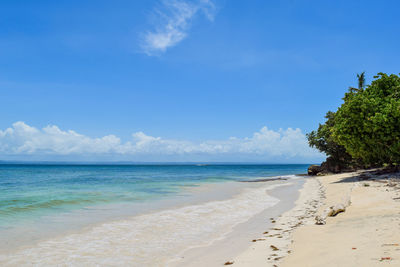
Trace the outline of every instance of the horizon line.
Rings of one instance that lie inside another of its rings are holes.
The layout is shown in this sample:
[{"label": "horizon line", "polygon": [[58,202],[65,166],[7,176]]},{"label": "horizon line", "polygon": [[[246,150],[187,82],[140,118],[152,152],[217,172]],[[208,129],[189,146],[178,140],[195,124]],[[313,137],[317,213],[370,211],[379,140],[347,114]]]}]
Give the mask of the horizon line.
[{"label": "horizon line", "polygon": [[0,160],[0,165],[5,165],[9,164],[14,165],[25,164],[40,165],[38,164],[59,165],[101,165],[99,164],[106,165],[197,165],[201,164],[214,165],[307,165],[318,164],[316,163],[288,163],[254,162],[251,161],[247,162],[224,161],[218,162],[196,161],[153,161],[155,162],[149,161],[44,161],[12,160]]}]

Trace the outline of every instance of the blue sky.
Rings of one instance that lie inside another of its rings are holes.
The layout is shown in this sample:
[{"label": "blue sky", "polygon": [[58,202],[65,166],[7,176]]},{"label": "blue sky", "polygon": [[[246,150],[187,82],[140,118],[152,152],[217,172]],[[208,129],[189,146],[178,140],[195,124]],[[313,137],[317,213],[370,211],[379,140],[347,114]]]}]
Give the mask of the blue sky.
[{"label": "blue sky", "polygon": [[[221,161],[318,162],[324,157],[304,147],[304,134],[316,128],[327,111],[336,109],[348,87],[356,85],[355,74],[365,70],[369,81],[376,72],[399,73],[399,1],[251,1],[206,0],[86,1],[18,1],[6,0],[0,2],[0,141],[1,159],[70,159],[145,160]],[[110,144],[100,138],[112,136],[120,140]],[[139,149],[139,143],[148,137],[154,138]],[[59,134],[45,132],[53,126],[60,130]],[[260,132],[264,140],[254,142]],[[289,128],[300,131],[292,136]],[[78,135],[71,139],[69,130]],[[32,136],[29,129],[38,132]]]}]

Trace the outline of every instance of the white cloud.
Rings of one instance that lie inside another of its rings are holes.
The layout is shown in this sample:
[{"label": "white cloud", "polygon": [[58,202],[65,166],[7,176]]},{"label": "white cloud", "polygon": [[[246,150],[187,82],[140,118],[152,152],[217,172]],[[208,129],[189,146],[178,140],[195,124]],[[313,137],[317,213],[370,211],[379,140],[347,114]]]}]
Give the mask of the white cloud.
[{"label": "white cloud", "polygon": [[187,35],[191,22],[196,15],[201,13],[206,16],[207,19],[211,21],[214,19],[215,11],[215,6],[212,0],[194,0],[190,1],[184,0],[163,0],[160,8],[156,9],[154,13],[156,20],[156,24],[154,29],[146,32],[143,36],[141,47],[144,53],[148,55],[154,55],[165,51],[169,48],[175,45],[184,39]]},{"label": "white cloud", "polygon": [[65,156],[84,155],[92,157],[108,155],[112,159],[119,158],[134,159],[138,156],[147,156],[149,160],[163,156],[168,159],[174,159],[173,155],[186,161],[193,161],[195,155],[202,155],[204,160],[211,159],[227,160],[252,159],[258,161],[276,159],[298,159],[303,160],[321,158],[321,154],[308,147],[305,136],[300,129],[289,128],[285,130],[274,131],[264,127],[250,137],[242,138],[232,137],[226,140],[211,140],[200,142],[183,141],[150,136],[142,132],[133,133],[131,140],[123,142],[116,135],[109,135],[99,138],[93,138],[83,135],[71,130],[65,131],[56,126],[47,126],[41,129],[30,126],[22,122],[16,122],[9,128],[0,131],[0,154],[3,155],[2,159],[7,159],[7,156],[26,155],[24,156],[47,155],[51,160],[52,155]]}]

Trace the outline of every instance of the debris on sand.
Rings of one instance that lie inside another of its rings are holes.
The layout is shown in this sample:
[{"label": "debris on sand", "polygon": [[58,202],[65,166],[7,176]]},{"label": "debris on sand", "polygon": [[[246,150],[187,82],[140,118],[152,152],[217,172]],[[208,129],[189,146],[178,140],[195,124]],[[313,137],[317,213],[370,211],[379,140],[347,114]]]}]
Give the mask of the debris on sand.
[{"label": "debris on sand", "polygon": [[277,246],[272,245],[270,245],[270,248],[274,251],[280,250],[276,247]]}]

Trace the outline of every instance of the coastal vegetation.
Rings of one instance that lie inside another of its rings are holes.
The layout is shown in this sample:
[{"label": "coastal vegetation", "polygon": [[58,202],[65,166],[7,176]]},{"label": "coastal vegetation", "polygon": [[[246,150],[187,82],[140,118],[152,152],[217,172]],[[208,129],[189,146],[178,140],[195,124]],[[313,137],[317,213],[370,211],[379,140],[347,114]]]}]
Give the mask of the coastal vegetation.
[{"label": "coastal vegetation", "polygon": [[358,74],[358,88],[350,87],[343,99],[343,104],[334,112],[328,111],[325,117],[327,119],[324,124],[320,124],[317,130],[307,134],[308,141],[310,146],[315,148],[327,155],[327,159],[321,166],[324,171],[334,172],[338,172],[349,169],[389,166],[397,166],[400,162],[400,76],[393,74],[389,75],[384,73],[378,73],[374,78],[370,85],[365,85],[365,73]]}]

